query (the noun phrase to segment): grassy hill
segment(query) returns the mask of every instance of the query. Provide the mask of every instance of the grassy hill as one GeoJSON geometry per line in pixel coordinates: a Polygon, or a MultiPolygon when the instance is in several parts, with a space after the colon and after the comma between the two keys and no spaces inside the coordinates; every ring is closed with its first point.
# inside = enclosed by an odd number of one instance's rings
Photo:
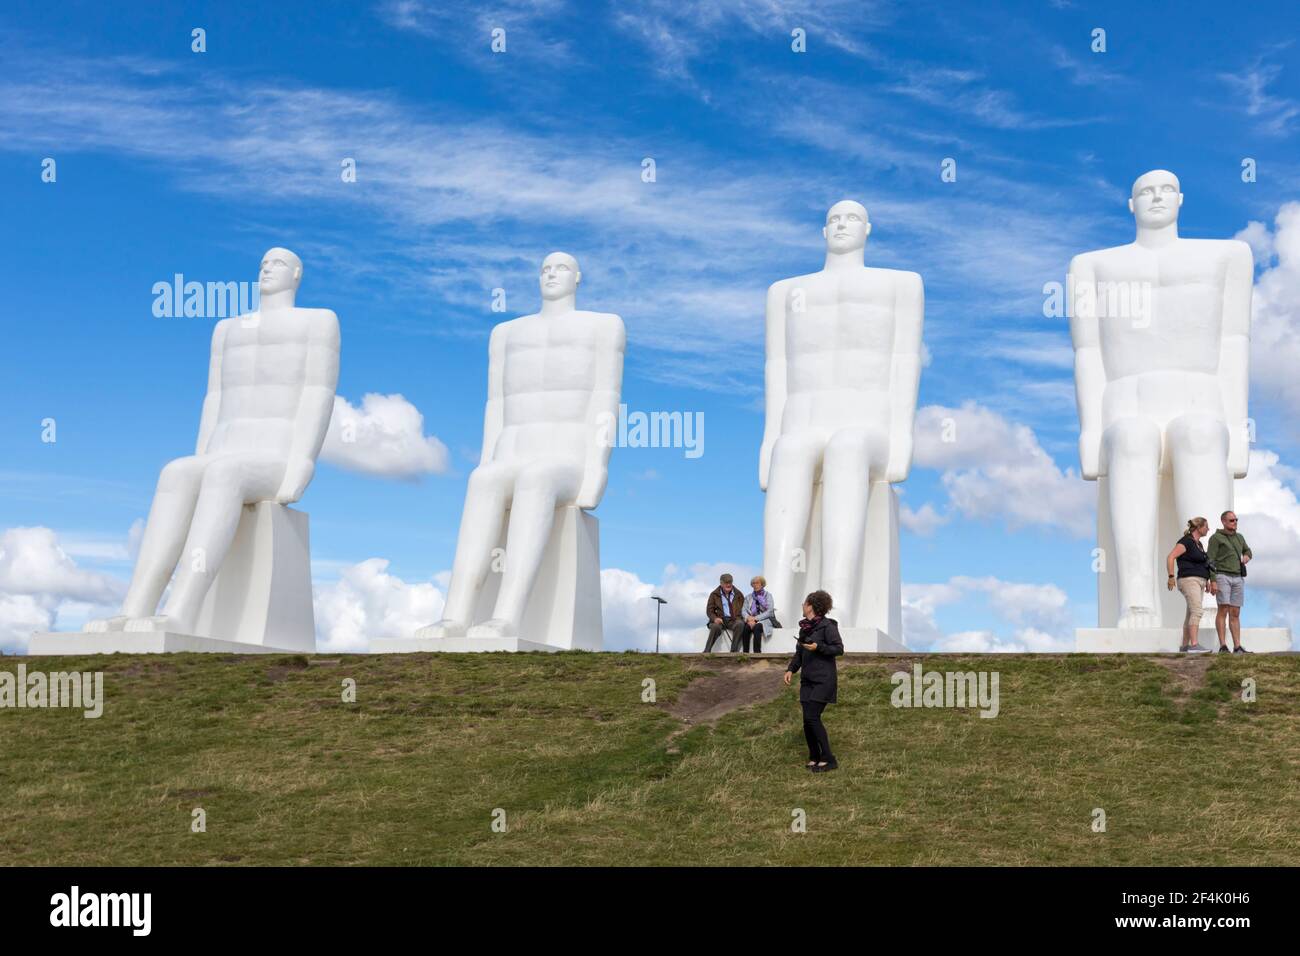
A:
{"type": "Polygon", "coordinates": [[[194,655],[0,659],[0,670],[104,670],[105,710],[98,720],[74,710],[0,710],[0,840],[6,864],[706,864],[1298,864],[1300,854],[1300,657],[922,657],[926,670],[997,670],[1000,674],[1000,714],[984,720],[973,710],[893,708],[890,673],[911,668],[912,656],[842,658],[840,700],[825,716],[841,770],[809,775],[794,690],[780,690],[781,660],[572,653],[313,658],[194,655]],[[1244,677],[1257,681],[1257,702],[1240,701],[1244,677]],[[206,833],[191,833],[192,810],[206,812],[206,833]],[[1107,832],[1092,832],[1093,808],[1105,809],[1107,832]],[[790,830],[795,809],[806,812],[807,833],[790,830]],[[492,831],[493,810],[505,810],[506,833],[492,831]],[[642,702],[645,678],[654,679],[657,702],[642,702]],[[340,699],[347,678],[356,681],[356,703],[340,699]]]}

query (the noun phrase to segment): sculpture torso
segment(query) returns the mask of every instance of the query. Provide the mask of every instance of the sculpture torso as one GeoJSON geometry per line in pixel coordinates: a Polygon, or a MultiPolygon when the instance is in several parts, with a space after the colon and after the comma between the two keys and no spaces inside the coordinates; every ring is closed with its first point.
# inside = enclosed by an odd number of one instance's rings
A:
{"type": "Polygon", "coordinates": [[[588,422],[589,408],[596,381],[599,352],[617,347],[615,337],[622,320],[616,315],[578,310],[549,316],[529,315],[505,323],[502,378],[504,397],[502,429],[493,451],[493,461],[516,462],[544,458],[560,458],[580,464],[585,460],[592,436],[588,422]]]}
{"type": "Polygon", "coordinates": [[[901,278],[910,274],[896,270],[863,267],[848,270],[824,271],[785,280],[785,333],[787,396],[781,423],[782,432],[813,430],[831,432],[841,427],[876,426],[888,432],[890,419],[890,383],[901,278]],[[803,311],[797,311],[798,293],[803,292],[803,311]]]}
{"type": "Polygon", "coordinates": [[[1096,302],[1101,355],[1107,382],[1103,400],[1103,427],[1125,417],[1149,418],[1163,424],[1187,412],[1225,417],[1219,379],[1219,364],[1223,333],[1223,303],[1232,243],[1227,241],[1180,239],[1154,250],[1135,243],[1087,254],[1097,283],[1096,302]]]}
{"type": "Polygon", "coordinates": [[[255,453],[272,457],[288,457],[294,436],[295,420],[306,379],[308,351],[313,335],[332,313],[323,309],[292,308],[222,320],[221,327],[214,332],[214,340],[220,337],[221,394],[217,421],[206,450],[206,454],[255,453]]]}

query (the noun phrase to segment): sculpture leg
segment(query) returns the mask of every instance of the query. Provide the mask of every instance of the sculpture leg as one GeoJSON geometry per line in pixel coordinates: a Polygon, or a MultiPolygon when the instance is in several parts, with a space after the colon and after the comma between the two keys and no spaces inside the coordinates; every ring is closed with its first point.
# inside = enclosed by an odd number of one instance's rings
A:
{"type": "Polygon", "coordinates": [[[1124,628],[1157,627],[1159,622],[1153,603],[1161,433],[1159,427],[1151,420],[1131,418],[1117,421],[1103,434],[1102,453],[1108,476],[1110,513],[1115,551],[1114,560],[1118,581],[1120,614],[1118,624],[1124,628]]]}
{"type": "Polygon", "coordinates": [[[176,578],[160,619],[153,621],[153,627],[192,633],[207,592],[218,573],[233,540],[246,503],[273,498],[284,476],[285,464],[282,460],[227,456],[209,460],[204,470],[193,516],[177,570],[176,578]]]}
{"type": "Polygon", "coordinates": [[[447,600],[441,622],[416,632],[418,637],[440,637],[463,633],[470,623],[479,594],[491,569],[492,553],[499,540],[515,476],[514,468],[496,463],[489,463],[474,470],[470,476],[458,536],[447,600]]]}
{"type": "Polygon", "coordinates": [[[484,625],[506,634],[516,634],[538,574],[544,551],[553,528],[557,504],[575,499],[581,486],[582,472],[580,467],[566,463],[530,465],[521,472],[516,482],[510,510],[504,572],[492,619],[484,625]]]}
{"type": "Polygon", "coordinates": [[[806,563],[808,556],[803,554],[812,502],[813,486],[824,445],[816,436],[785,435],[779,439],[774,447],[764,512],[764,558],[763,573],[769,580],[769,589],[778,603],[795,610],[790,616],[797,619],[803,596],[792,594],[796,557],[806,563]]]}
{"type": "Polygon", "coordinates": [[[843,626],[852,627],[859,609],[857,589],[862,578],[863,543],[865,535],[870,478],[877,463],[882,463],[888,449],[887,439],[868,429],[843,429],[833,434],[827,445],[823,467],[821,586],[832,595],[836,611],[836,618],[843,626]]]}
{"type": "Polygon", "coordinates": [[[120,629],[128,619],[152,615],[178,561],[194,512],[206,458],[191,456],[174,460],[166,465],[160,474],[143,535],[136,563],[120,617],[87,624],[87,630],[102,631],[120,629]]]}
{"type": "Polygon", "coordinates": [[[1210,523],[1211,528],[1217,527],[1219,516],[1232,505],[1232,479],[1227,466],[1229,435],[1225,424],[1213,418],[1185,415],[1174,420],[1167,426],[1166,437],[1173,477],[1175,505],[1180,523],[1196,516],[1204,516],[1210,523]]]}

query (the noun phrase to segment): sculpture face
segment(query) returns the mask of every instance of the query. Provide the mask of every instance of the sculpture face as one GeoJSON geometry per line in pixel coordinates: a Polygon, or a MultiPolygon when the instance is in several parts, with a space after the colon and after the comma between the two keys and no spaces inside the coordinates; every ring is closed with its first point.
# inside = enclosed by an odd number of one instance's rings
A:
{"type": "Polygon", "coordinates": [[[542,265],[539,282],[543,299],[554,300],[575,295],[580,279],[580,273],[576,259],[565,253],[552,253],[546,257],[542,265]]]}
{"type": "Polygon", "coordinates": [[[823,232],[827,245],[828,251],[835,253],[847,253],[863,248],[870,231],[870,226],[866,209],[859,203],[849,200],[837,202],[828,212],[823,232]]]}
{"type": "Polygon", "coordinates": [[[1139,227],[1152,229],[1166,226],[1177,221],[1179,210],[1183,200],[1178,179],[1173,173],[1165,170],[1154,170],[1140,176],[1134,183],[1129,205],[1139,227]]]}
{"type": "Polygon", "coordinates": [[[302,273],[302,264],[297,255],[284,248],[276,247],[268,251],[263,257],[259,272],[259,294],[267,295],[298,288],[302,273]]]}

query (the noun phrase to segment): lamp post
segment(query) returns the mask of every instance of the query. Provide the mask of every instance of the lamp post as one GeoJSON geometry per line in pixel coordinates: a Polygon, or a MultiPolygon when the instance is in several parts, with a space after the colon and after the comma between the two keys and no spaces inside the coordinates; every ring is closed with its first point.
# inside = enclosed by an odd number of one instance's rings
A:
{"type": "Polygon", "coordinates": [[[656,601],[656,634],[655,653],[659,654],[660,617],[662,606],[668,602],[661,597],[652,595],[652,600],[656,601]]]}

